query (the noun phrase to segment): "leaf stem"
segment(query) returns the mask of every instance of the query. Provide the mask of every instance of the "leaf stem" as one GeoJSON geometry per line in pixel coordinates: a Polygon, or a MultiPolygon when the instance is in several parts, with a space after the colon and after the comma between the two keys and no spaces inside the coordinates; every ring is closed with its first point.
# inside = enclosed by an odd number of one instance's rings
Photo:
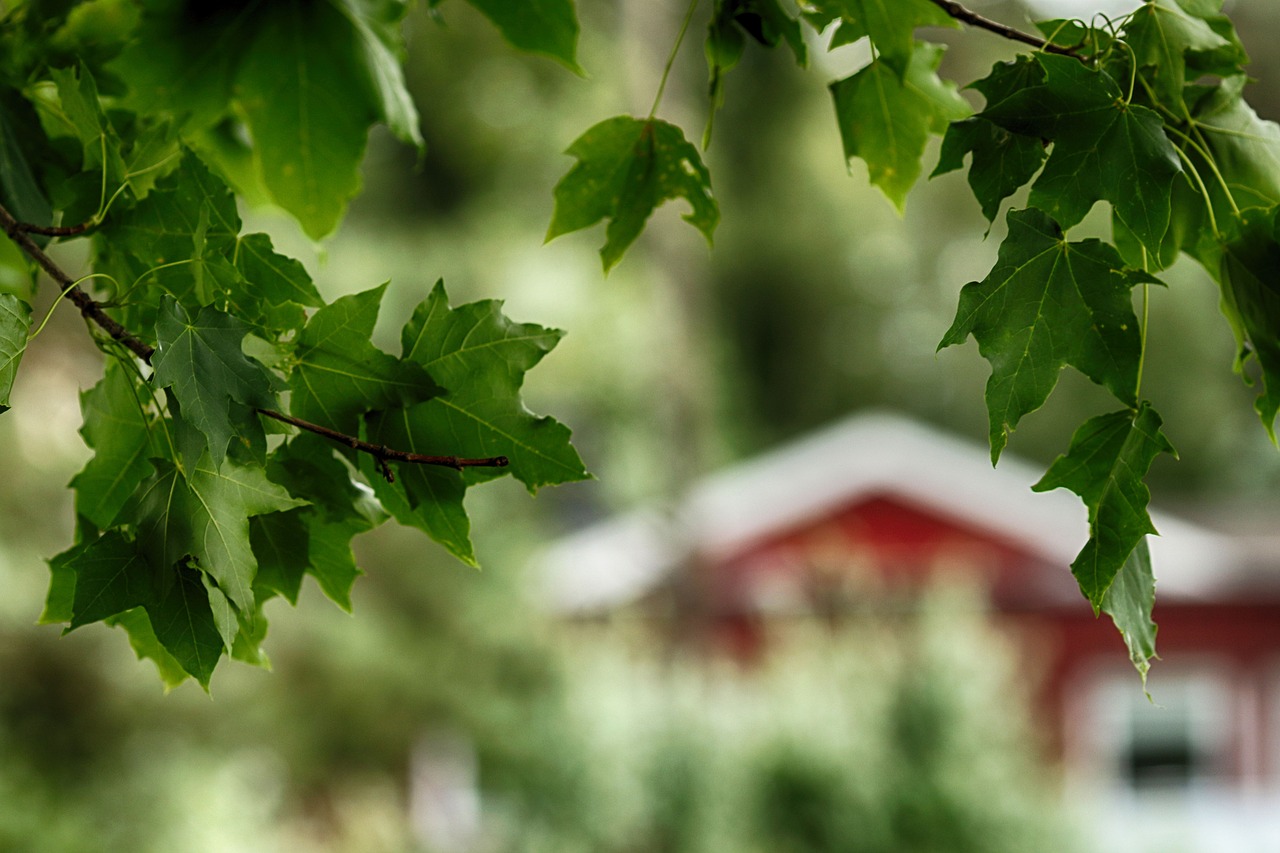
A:
{"type": "MultiPolygon", "coordinates": [[[[1136,375],[1135,392],[1135,399],[1140,401],[1147,346],[1149,315],[1149,301],[1150,283],[1145,281],[1142,284],[1142,314],[1139,331],[1140,335],[1140,349],[1136,375]]],[[[1148,269],[1148,255],[1145,245],[1140,245],[1142,261],[1142,268],[1145,273],[1148,269]]]]}
{"type": "Polygon", "coordinates": [[[690,2],[677,37],[665,65],[654,101],[648,116],[649,121],[654,118],[662,100],[667,82],[676,57],[684,39],[699,1],[700,0],[690,0],[690,2]]]}
{"type": "Polygon", "coordinates": [[[1215,237],[1221,237],[1221,232],[1218,227],[1212,203],[1206,186],[1194,164],[1189,157],[1181,148],[1174,145],[1174,149],[1182,160],[1187,171],[1194,179],[1205,202],[1207,214],[1215,237]]]}

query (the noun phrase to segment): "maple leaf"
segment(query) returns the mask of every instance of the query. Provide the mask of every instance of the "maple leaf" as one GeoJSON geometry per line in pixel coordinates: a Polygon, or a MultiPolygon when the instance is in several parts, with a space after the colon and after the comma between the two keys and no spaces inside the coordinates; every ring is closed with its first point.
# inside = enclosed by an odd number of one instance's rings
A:
{"type": "MultiPolygon", "coordinates": [[[[528,52],[547,56],[558,61],[576,73],[584,74],[576,59],[576,49],[579,32],[579,26],[572,0],[539,0],[533,3],[526,0],[466,0],[487,17],[513,46],[528,52]]],[[[431,5],[436,6],[440,0],[431,0],[431,5]]]]}
{"type": "Polygon", "coordinates": [[[1153,76],[1158,94],[1172,105],[1181,105],[1183,101],[1183,88],[1187,80],[1187,53],[1203,54],[1232,48],[1231,42],[1216,32],[1206,21],[1187,12],[1175,0],[1152,0],[1133,12],[1124,29],[1125,39],[1133,49],[1136,60],[1140,66],[1153,68],[1153,76]]]}
{"type": "Polygon", "coordinates": [[[1159,453],[1177,454],[1161,430],[1162,420],[1146,401],[1134,408],[1091,418],[1074,433],[1067,454],[1058,457],[1033,489],[1040,492],[1064,487],[1081,496],[1089,511],[1090,539],[1072,564],[1072,571],[1085,595],[1098,613],[1118,573],[1146,535],[1157,533],[1146,510],[1151,495],[1142,480],[1159,453]]]}
{"type": "Polygon", "coordinates": [[[295,216],[310,237],[319,239],[334,230],[360,183],[359,169],[370,128],[386,105],[373,89],[366,63],[365,45],[349,18],[329,3],[308,3],[303,0],[281,0],[262,5],[250,40],[235,72],[235,89],[254,143],[254,155],[259,175],[275,202],[295,216]]]}
{"type": "Polygon", "coordinates": [[[914,30],[924,26],[956,28],[960,24],[938,6],[928,0],[822,0],[811,4],[815,9],[806,16],[819,30],[834,21],[839,21],[840,27],[833,39],[832,47],[854,42],[863,37],[869,37],[880,60],[904,80],[918,48],[914,39],[914,30]]]}
{"type": "MultiPolygon", "coordinates": [[[[988,221],[993,222],[998,214],[1001,202],[1032,179],[1046,157],[1044,142],[1039,137],[1014,133],[979,115],[952,122],[946,130],[936,168],[930,177],[934,177],[963,167],[964,156],[973,154],[967,180],[988,221]]],[[[1029,57],[1021,57],[1013,62],[996,64],[988,76],[969,85],[983,94],[988,106],[1000,103],[1026,86],[1040,84],[1044,76],[1041,66],[1029,57]]]]}
{"type": "Polygon", "coordinates": [[[1157,627],[1151,617],[1155,599],[1155,583],[1146,536],[1140,539],[1103,596],[1100,610],[1109,614],[1125,642],[1132,662],[1145,682],[1155,650],[1157,627]]]}
{"type": "Polygon", "coordinates": [[[369,458],[360,461],[381,502],[402,523],[419,527],[461,560],[473,566],[475,561],[463,499],[468,485],[510,472],[534,493],[540,486],[588,478],[580,458],[570,443],[570,431],[552,418],[534,416],[519,398],[525,373],[559,342],[562,332],[530,324],[516,324],[502,314],[500,301],[488,300],[450,308],[443,283],[439,281],[405,326],[401,336],[405,359],[421,365],[448,392],[422,403],[375,413],[367,420],[370,440],[421,454],[482,457],[507,456],[510,465],[503,469],[469,468],[466,473],[436,466],[401,465],[395,485],[383,481],[369,458]]]}
{"type": "Polygon", "coordinates": [[[207,691],[210,678],[225,648],[224,640],[215,621],[208,592],[198,572],[184,566],[175,566],[173,582],[163,595],[147,605],[145,609],[156,639],[160,645],[185,672],[193,676],[207,691]]]}
{"type": "Polygon", "coordinates": [[[995,463],[1022,416],[1040,407],[1056,385],[1060,371],[1069,363],[1122,401],[1133,405],[1140,352],[1138,325],[1131,306],[1130,291],[1136,282],[1157,280],[1125,269],[1116,249],[1095,239],[1067,243],[1058,224],[1043,212],[1031,208],[1007,213],[1008,234],[1001,246],[995,266],[983,281],[969,283],[962,289],[956,316],[938,348],[962,343],[971,333],[993,369],[986,388],[992,459],[995,463]]]}
{"type": "Polygon", "coordinates": [[[155,574],[134,543],[118,531],[110,531],[69,551],[63,564],[74,573],[75,577],[69,630],[86,624],[105,619],[127,610],[153,603],[156,599],[155,574]]]}
{"type": "Polygon", "coordinates": [[[401,333],[404,359],[418,363],[448,392],[417,407],[426,433],[438,443],[436,449],[419,452],[438,453],[446,446],[452,455],[478,457],[507,456],[510,465],[502,469],[471,468],[465,476],[472,479],[487,479],[507,472],[521,481],[532,493],[542,486],[584,479],[589,476],[570,442],[570,430],[552,418],[535,416],[524,405],[519,394],[526,373],[554,348],[564,334],[558,330],[510,321],[501,311],[501,301],[485,300],[450,308],[443,282],[437,282],[427,299],[417,307],[401,333]]]}
{"type": "Polygon", "coordinates": [[[254,408],[269,408],[275,405],[273,389],[276,380],[260,363],[244,355],[241,346],[248,327],[243,321],[209,306],[202,308],[193,321],[182,304],[166,295],[161,301],[156,330],[157,348],[152,360],[158,387],[171,387],[180,405],[183,419],[198,429],[207,439],[208,449],[216,466],[224,459],[229,440],[237,431],[233,423],[233,404],[254,408]]]}
{"type": "MultiPolygon", "coordinates": [[[[258,583],[294,602],[304,573],[311,574],[329,598],[346,611],[351,611],[350,588],[360,574],[350,545],[353,536],[372,529],[387,519],[387,513],[366,487],[352,482],[350,468],[335,456],[332,444],[314,435],[303,433],[294,437],[274,455],[269,474],[272,480],[285,486],[293,496],[311,502],[308,506],[289,511],[258,516],[251,519],[251,541],[260,565],[258,583]]],[[[382,478],[370,470],[371,481],[380,485],[382,478]]]]}
{"type": "Polygon", "coordinates": [[[949,122],[968,116],[971,110],[952,84],[943,82],[935,73],[944,51],[940,45],[918,44],[903,78],[883,62],[877,59],[850,77],[835,82],[830,85],[846,159],[860,157],[866,161],[870,178],[901,211],[907,194],[921,172],[921,160],[929,135],[944,133],[949,122]]]}
{"type": "MultiPolygon", "coordinates": [[[[361,458],[361,466],[383,505],[401,523],[419,528],[460,560],[473,567],[478,565],[470,538],[470,521],[463,504],[467,485],[461,472],[446,468],[424,465],[401,465],[395,484],[387,483],[369,459],[361,458]]],[[[434,428],[440,421],[428,403],[376,413],[369,419],[368,433],[372,441],[417,453],[435,455],[441,448],[444,433],[434,428]]]]}
{"type": "Polygon", "coordinates": [[[605,272],[612,268],[641,231],[655,208],[670,199],[685,197],[693,209],[682,217],[701,231],[709,244],[719,219],[719,209],[711,191],[710,176],[695,147],[686,140],[680,128],[658,119],[643,120],[619,115],[594,125],[572,143],[566,152],[579,160],[554,188],[555,205],[546,240],[591,226],[605,218],[609,219],[601,255],[605,272]]]}
{"type": "Polygon", "coordinates": [[[366,412],[421,401],[439,393],[440,389],[421,366],[411,361],[402,361],[374,347],[371,339],[386,284],[371,290],[343,297],[313,314],[298,341],[295,366],[290,376],[291,414],[354,436],[359,433],[359,417],[366,412]]]}
{"type": "Polygon", "coordinates": [[[1263,391],[1255,402],[1255,408],[1273,441],[1276,441],[1275,420],[1280,408],[1280,341],[1276,338],[1280,325],[1280,206],[1264,209],[1248,209],[1241,213],[1230,240],[1223,245],[1219,272],[1223,310],[1251,345],[1251,353],[1262,369],[1263,391]]]}
{"type": "Polygon", "coordinates": [[[1106,72],[1093,70],[1071,57],[1042,53],[1035,57],[1046,73],[1042,84],[1020,90],[978,114],[1014,133],[1041,136],[1054,142],[1047,163],[1032,187],[1029,204],[1047,212],[1066,229],[1079,223],[1098,199],[1111,202],[1116,214],[1155,256],[1170,221],[1170,196],[1173,179],[1182,169],[1177,153],[1165,134],[1161,117],[1155,111],[1127,102],[1118,83],[1106,72]]]}
{"type": "Polygon", "coordinates": [[[249,534],[249,517],[298,507],[305,503],[290,496],[284,488],[269,481],[261,468],[242,465],[229,458],[216,467],[206,455],[190,472],[184,472],[166,459],[153,460],[157,472],[139,487],[137,509],[139,546],[157,571],[168,569],[187,557],[194,557],[200,569],[209,574],[241,612],[252,612],[254,607],[253,584],[257,569],[249,534]]]}
{"type": "Polygon", "coordinates": [[[159,437],[152,429],[161,429],[144,412],[136,389],[124,368],[116,362],[108,365],[104,378],[92,388],[81,394],[81,405],[84,421],[81,431],[87,444],[95,450],[94,455],[70,483],[76,491],[76,512],[102,529],[109,528],[141,482],[152,472],[149,457],[164,456],[159,437]]]}

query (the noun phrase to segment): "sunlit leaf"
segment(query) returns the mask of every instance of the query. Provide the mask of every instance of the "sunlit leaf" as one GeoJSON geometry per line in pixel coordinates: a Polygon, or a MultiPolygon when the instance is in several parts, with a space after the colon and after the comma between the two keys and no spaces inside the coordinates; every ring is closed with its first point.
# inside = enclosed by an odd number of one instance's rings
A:
{"type": "Polygon", "coordinates": [[[938,45],[919,44],[903,76],[880,60],[874,61],[852,76],[830,84],[846,159],[858,157],[866,161],[870,178],[900,210],[904,206],[907,193],[915,183],[921,171],[921,160],[929,135],[946,132],[948,123],[966,117],[972,110],[951,84],[943,82],[935,73],[944,50],[938,45]]]}
{"type": "Polygon", "coordinates": [[[603,219],[610,219],[601,256],[606,272],[615,265],[640,232],[655,208],[670,199],[685,198],[693,209],[682,217],[701,231],[709,243],[719,219],[719,208],[711,192],[710,176],[695,147],[686,141],[680,128],[657,119],[642,120],[619,115],[593,126],[575,141],[566,152],[579,160],[555,187],[555,206],[547,239],[591,226],[603,219]]]}

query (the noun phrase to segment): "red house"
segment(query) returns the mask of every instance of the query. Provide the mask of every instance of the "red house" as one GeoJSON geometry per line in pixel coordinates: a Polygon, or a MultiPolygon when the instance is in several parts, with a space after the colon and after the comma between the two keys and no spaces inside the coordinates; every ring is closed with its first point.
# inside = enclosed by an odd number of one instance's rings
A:
{"type": "Polygon", "coordinates": [[[861,415],[695,483],[685,499],[666,513],[646,509],[616,517],[555,543],[540,562],[546,598],[556,611],[581,616],[613,610],[671,589],[701,617],[691,639],[747,659],[761,649],[769,619],[779,614],[824,612],[860,596],[908,593],[941,572],[977,577],[988,589],[994,613],[1011,631],[1031,632],[1044,687],[1038,701],[1054,728],[1073,805],[1090,809],[1092,821],[1107,843],[1150,843],[1164,833],[1186,850],[1280,850],[1280,527],[1252,538],[1226,536],[1152,509],[1159,535],[1149,541],[1157,578],[1158,651],[1150,685],[1158,706],[1147,702],[1118,633],[1108,618],[1095,619],[1068,568],[1088,537],[1086,510],[1074,493],[1029,491],[1042,472],[1006,454],[993,471],[986,448],[883,412],[861,415]]]}

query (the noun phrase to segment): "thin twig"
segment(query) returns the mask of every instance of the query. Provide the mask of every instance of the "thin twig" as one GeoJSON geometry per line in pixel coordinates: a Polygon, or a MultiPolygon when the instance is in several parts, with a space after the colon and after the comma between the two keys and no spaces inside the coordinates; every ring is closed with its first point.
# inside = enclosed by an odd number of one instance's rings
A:
{"type": "Polygon", "coordinates": [[[1004,38],[1020,42],[1048,52],[1072,57],[1084,62],[1085,60],[1078,55],[1075,48],[1065,47],[985,17],[952,0],[930,0],[937,6],[953,18],[974,27],[986,30],[1004,38]]]}
{"type": "Polygon", "coordinates": [[[42,226],[20,222],[16,224],[20,230],[26,233],[44,236],[59,237],[79,236],[92,227],[92,223],[87,222],[72,226],[42,226]]]}
{"type": "MultiPolygon", "coordinates": [[[[85,318],[91,321],[145,362],[150,362],[157,349],[138,338],[104,311],[102,305],[94,300],[29,238],[28,233],[49,233],[37,227],[17,221],[7,209],[0,205],[0,228],[57,283],[65,296],[76,304],[85,318]]],[[[255,409],[259,414],[316,434],[358,451],[370,454],[378,460],[383,475],[388,482],[395,482],[389,461],[440,466],[461,470],[468,467],[506,467],[509,463],[508,457],[464,458],[455,456],[419,454],[370,443],[353,436],[270,409],[255,409]]]]}
{"type": "Polygon", "coordinates": [[[273,410],[256,409],[259,414],[316,434],[361,452],[367,453],[379,460],[385,478],[390,482],[394,482],[394,477],[386,462],[392,461],[448,467],[459,470],[469,467],[506,467],[510,463],[506,456],[482,458],[465,458],[454,456],[428,455],[405,451],[363,441],[356,437],[273,410]]]}
{"type": "Polygon", "coordinates": [[[106,313],[103,308],[77,285],[75,281],[52,260],[43,251],[28,235],[29,226],[16,220],[4,206],[0,204],[0,225],[6,234],[52,278],[66,295],[78,308],[83,316],[103,329],[108,335],[122,344],[144,361],[149,361],[155,349],[139,339],[106,313]]]}

